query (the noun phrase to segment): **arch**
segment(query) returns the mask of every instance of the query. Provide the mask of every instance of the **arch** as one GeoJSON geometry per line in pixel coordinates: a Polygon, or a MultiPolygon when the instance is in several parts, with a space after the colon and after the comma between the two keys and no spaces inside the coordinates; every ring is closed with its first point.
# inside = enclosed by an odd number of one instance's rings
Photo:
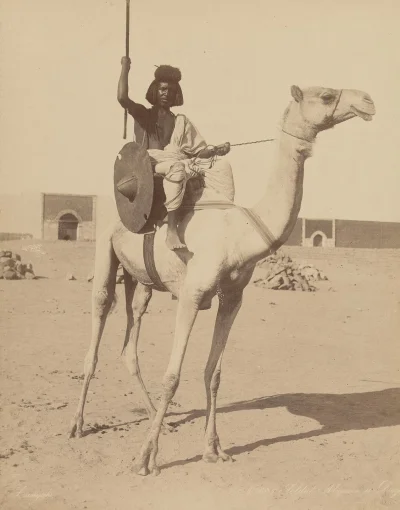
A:
{"type": "Polygon", "coordinates": [[[78,226],[80,222],[75,212],[64,212],[64,214],[58,215],[58,240],[72,240],[74,241],[78,239],[78,226]]]}
{"type": "Polygon", "coordinates": [[[310,236],[311,245],[315,247],[326,247],[327,245],[327,239],[328,239],[325,233],[321,231],[316,231],[310,236]]]}
{"type": "Polygon", "coordinates": [[[60,211],[55,218],[55,221],[59,221],[61,217],[67,214],[72,214],[78,221],[80,224],[83,221],[79,214],[74,210],[72,209],[64,209],[60,211]]]}

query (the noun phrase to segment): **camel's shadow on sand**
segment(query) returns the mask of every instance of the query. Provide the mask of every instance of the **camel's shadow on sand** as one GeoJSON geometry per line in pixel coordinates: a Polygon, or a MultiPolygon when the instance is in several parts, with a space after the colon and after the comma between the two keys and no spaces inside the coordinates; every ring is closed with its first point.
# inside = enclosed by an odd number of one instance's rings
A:
{"type": "MultiPolygon", "coordinates": [[[[320,423],[321,428],[306,432],[259,440],[245,445],[233,446],[225,451],[230,455],[238,455],[246,452],[250,452],[260,447],[282,442],[301,440],[344,431],[362,430],[400,425],[400,388],[390,388],[386,390],[363,393],[339,394],[310,394],[298,393],[268,396],[245,401],[241,401],[218,408],[218,414],[239,411],[264,410],[284,407],[292,414],[313,419],[320,423]]],[[[185,414],[184,418],[174,422],[174,426],[179,426],[198,418],[205,416],[205,410],[192,410],[186,413],[168,413],[170,417],[185,414]]],[[[201,455],[187,459],[175,461],[163,466],[165,468],[196,462],[201,459],[201,455]]]]}

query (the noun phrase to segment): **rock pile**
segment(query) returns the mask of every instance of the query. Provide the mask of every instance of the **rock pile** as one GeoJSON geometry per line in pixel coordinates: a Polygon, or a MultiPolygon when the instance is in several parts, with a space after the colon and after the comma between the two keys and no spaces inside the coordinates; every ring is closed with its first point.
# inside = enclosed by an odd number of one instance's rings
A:
{"type": "Polygon", "coordinates": [[[314,282],[328,279],[322,272],[309,263],[304,263],[296,264],[289,256],[279,253],[270,256],[261,261],[258,265],[258,267],[266,270],[266,274],[261,277],[256,278],[253,282],[256,286],[276,290],[286,290],[315,291],[316,287],[310,282],[314,282]]]}
{"type": "Polygon", "coordinates": [[[12,280],[23,279],[35,279],[36,277],[34,273],[33,268],[31,263],[24,264],[21,260],[21,256],[15,252],[0,250],[0,279],[12,280]]]}

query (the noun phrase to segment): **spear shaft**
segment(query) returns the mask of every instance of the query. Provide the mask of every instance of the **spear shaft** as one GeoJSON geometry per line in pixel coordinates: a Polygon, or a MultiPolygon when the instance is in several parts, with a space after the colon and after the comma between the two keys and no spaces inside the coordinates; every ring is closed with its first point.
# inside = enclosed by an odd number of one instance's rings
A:
{"type": "MultiPolygon", "coordinates": [[[[126,21],[125,42],[125,56],[129,58],[129,51],[130,29],[130,0],[126,0],[126,21]]],[[[129,110],[125,109],[124,114],[124,129],[123,138],[126,139],[127,137],[127,127],[128,111],[129,110]]]]}

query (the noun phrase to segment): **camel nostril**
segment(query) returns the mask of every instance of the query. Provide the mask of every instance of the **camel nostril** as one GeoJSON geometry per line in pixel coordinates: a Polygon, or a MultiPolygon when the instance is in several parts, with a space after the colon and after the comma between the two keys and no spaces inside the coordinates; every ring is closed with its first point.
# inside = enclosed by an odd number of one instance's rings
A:
{"type": "Polygon", "coordinates": [[[372,104],[373,102],[371,96],[369,94],[365,94],[364,93],[363,98],[364,101],[372,104]]]}

